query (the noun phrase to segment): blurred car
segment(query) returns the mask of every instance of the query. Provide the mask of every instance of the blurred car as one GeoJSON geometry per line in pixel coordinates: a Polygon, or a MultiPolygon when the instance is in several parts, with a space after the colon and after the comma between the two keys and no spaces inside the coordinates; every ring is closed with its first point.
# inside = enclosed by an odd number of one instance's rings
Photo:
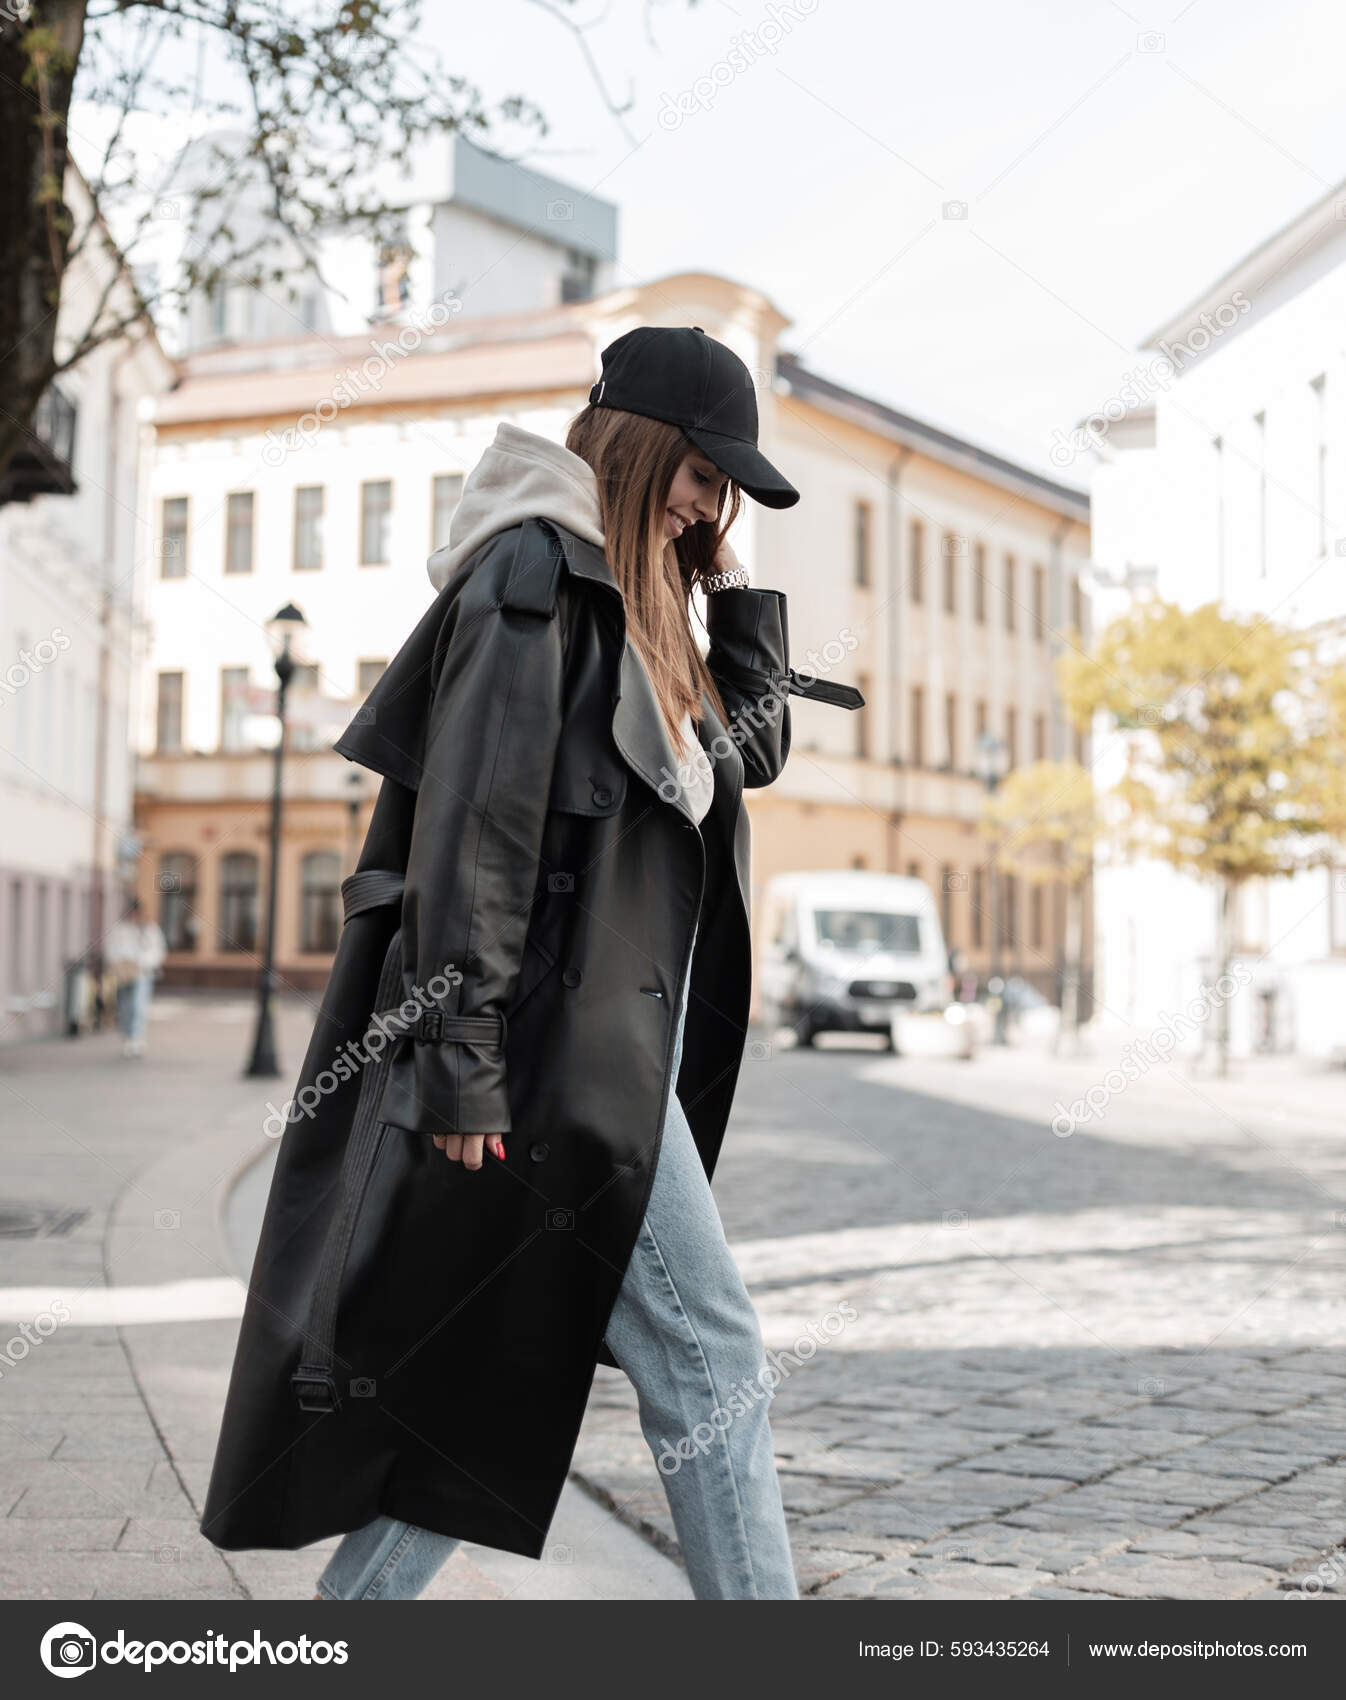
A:
{"type": "Polygon", "coordinates": [[[762,1017],[769,1027],[791,1027],[799,1045],[810,1046],[817,1035],[829,1031],[877,1033],[893,1042],[893,1018],[899,1012],[941,1015],[952,1001],[953,985],[935,897],[921,880],[856,870],[799,872],[774,877],[764,892],[764,945],[760,974],[762,1017]]]}

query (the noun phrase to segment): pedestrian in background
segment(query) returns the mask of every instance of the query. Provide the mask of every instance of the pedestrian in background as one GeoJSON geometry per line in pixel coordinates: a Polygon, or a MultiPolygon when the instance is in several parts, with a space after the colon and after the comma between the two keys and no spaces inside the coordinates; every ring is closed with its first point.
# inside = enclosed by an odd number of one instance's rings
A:
{"type": "Polygon", "coordinates": [[[104,955],[115,982],[117,1025],[123,1036],[123,1056],[143,1056],[146,1049],[146,1035],[154,983],[166,955],[166,940],[156,921],[144,919],[138,898],[132,897],[122,918],[110,931],[105,944],[104,955]]]}

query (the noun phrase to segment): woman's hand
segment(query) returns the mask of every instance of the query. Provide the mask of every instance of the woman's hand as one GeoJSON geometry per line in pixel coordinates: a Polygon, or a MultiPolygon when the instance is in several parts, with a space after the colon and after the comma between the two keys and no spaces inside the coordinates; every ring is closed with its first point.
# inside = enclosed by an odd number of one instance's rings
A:
{"type": "Polygon", "coordinates": [[[732,546],[727,539],[723,539],[717,549],[712,566],[712,571],[717,573],[735,571],[739,569],[741,565],[732,546]]]}
{"type": "Polygon", "coordinates": [[[437,1134],[432,1136],[435,1146],[444,1152],[449,1161],[461,1161],[468,1170],[482,1169],[484,1148],[489,1147],[495,1157],[503,1161],[505,1157],[504,1136],[496,1134],[467,1136],[437,1134]]]}

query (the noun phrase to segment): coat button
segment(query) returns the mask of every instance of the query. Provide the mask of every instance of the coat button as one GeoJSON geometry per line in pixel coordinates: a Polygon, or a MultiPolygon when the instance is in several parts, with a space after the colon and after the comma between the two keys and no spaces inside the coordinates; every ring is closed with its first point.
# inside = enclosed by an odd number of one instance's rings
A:
{"type": "Polygon", "coordinates": [[[565,986],[572,988],[578,987],[582,980],[582,973],[580,969],[575,967],[569,967],[563,973],[562,978],[565,986]]]}
{"type": "Polygon", "coordinates": [[[613,802],[614,794],[610,788],[601,785],[595,787],[593,791],[593,802],[597,807],[606,808],[613,802]]]}
{"type": "Polygon", "coordinates": [[[537,1162],[544,1162],[549,1155],[549,1145],[544,1142],[536,1142],[530,1146],[529,1154],[532,1161],[537,1162]]]}

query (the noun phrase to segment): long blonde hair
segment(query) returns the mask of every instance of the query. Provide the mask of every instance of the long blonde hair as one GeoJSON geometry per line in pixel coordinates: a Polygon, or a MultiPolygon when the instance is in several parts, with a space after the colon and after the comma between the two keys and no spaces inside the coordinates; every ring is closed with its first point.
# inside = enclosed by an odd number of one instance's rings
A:
{"type": "Polygon", "coordinates": [[[728,720],[724,704],[696,643],[690,617],[690,597],[695,584],[711,573],[717,549],[741,508],[740,488],[730,480],[722,489],[716,523],[690,525],[676,541],[665,537],[665,515],[668,495],[679,465],[695,446],[678,426],[618,409],[588,405],[571,422],[564,445],[587,462],[595,473],[601,509],[605,555],[624,598],[627,630],[645,666],[675,749],[684,712],[699,720],[703,690],[722,720],[728,720]]]}

